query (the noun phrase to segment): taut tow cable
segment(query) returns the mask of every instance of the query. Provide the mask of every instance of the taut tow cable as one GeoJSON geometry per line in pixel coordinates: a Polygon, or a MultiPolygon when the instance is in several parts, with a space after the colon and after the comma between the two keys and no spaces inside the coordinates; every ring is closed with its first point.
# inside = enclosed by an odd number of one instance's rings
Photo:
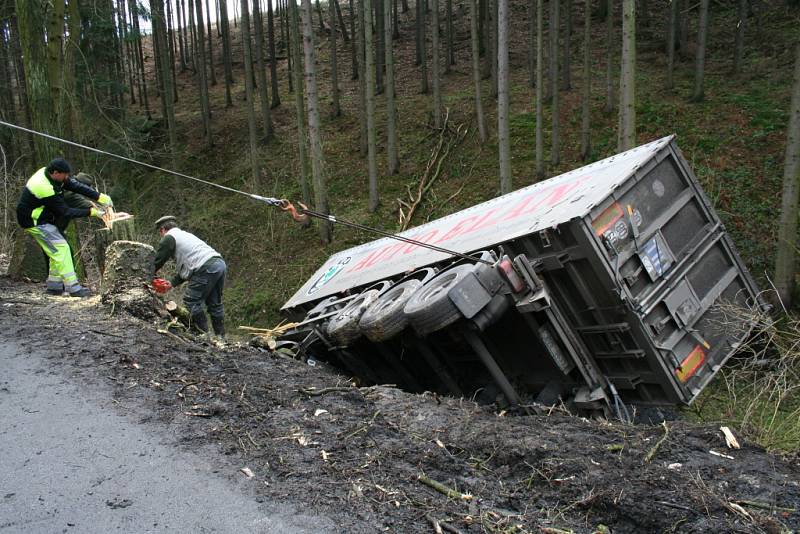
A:
{"type": "Polygon", "coordinates": [[[76,142],[0,120],[0,125],[42,137],[78,148],[124,161],[150,169],[197,182],[232,193],[246,196],[256,201],[265,203],[270,206],[276,207],[286,212],[297,222],[305,223],[311,217],[346,226],[422,247],[471,261],[475,261],[491,265],[492,262],[479,258],[420,241],[356,223],[340,219],[333,215],[317,212],[309,209],[301,202],[297,203],[299,208],[295,207],[289,200],[263,196],[239,190],[179,172],[154,165],[76,142]]]}

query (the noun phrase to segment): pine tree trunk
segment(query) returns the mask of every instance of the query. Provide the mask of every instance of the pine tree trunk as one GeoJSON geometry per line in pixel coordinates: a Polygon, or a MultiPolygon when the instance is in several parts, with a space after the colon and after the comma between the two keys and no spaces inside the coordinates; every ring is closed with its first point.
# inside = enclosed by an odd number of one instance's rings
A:
{"type": "Polygon", "coordinates": [[[359,108],[359,126],[360,140],[359,148],[361,157],[366,157],[368,153],[367,119],[365,62],[365,45],[364,18],[365,14],[363,0],[358,0],[357,8],[358,26],[358,32],[357,39],[353,39],[358,42],[358,86],[359,108]]]}
{"type": "Polygon", "coordinates": [[[279,92],[275,39],[274,20],[272,1],[268,0],[267,3],[267,34],[270,59],[271,96],[271,108],[279,107],[281,103],[279,92]]]}
{"type": "Polygon", "coordinates": [[[703,100],[704,96],[704,72],[705,64],[706,44],[708,28],[709,0],[700,0],[700,6],[698,30],[698,39],[696,56],[695,77],[695,84],[692,101],[699,102],[703,100]]]}
{"type": "Polygon", "coordinates": [[[581,125],[581,157],[584,162],[589,162],[591,155],[590,107],[591,89],[591,0],[585,0],[584,18],[583,69],[582,108],[581,114],[582,118],[581,125]]]}
{"type": "Polygon", "coordinates": [[[262,126],[264,134],[264,141],[271,139],[274,131],[270,109],[270,104],[264,53],[263,27],[259,0],[253,0],[252,7],[255,48],[254,53],[256,57],[257,81],[262,117],[262,126]]]}
{"type": "Polygon", "coordinates": [[[349,13],[350,31],[352,37],[351,46],[351,63],[352,67],[351,74],[351,80],[355,80],[359,78],[359,57],[357,51],[359,47],[359,43],[360,39],[356,30],[356,18],[354,4],[354,0],[349,0],[349,5],[350,9],[349,13]]]}
{"type": "Polygon", "coordinates": [[[668,20],[667,29],[667,78],[666,87],[670,90],[674,88],[674,64],[677,28],[678,4],[678,0],[669,0],[668,20]]]}
{"type": "Polygon", "coordinates": [[[368,161],[369,211],[374,213],[378,207],[379,201],[377,177],[376,142],[375,113],[375,87],[374,72],[375,74],[372,16],[373,9],[371,0],[363,0],[364,18],[365,54],[365,66],[364,70],[365,76],[366,106],[367,135],[368,147],[367,157],[368,161]]]}
{"type": "Polygon", "coordinates": [[[384,90],[383,84],[384,62],[385,57],[384,44],[383,17],[383,0],[372,0],[375,14],[374,34],[375,38],[375,68],[376,94],[382,94],[384,90]]]}
{"type": "Polygon", "coordinates": [[[553,166],[557,166],[560,162],[560,136],[559,132],[560,126],[559,93],[559,31],[560,27],[559,6],[561,0],[551,0],[550,5],[550,66],[551,78],[550,82],[551,94],[551,109],[552,113],[551,124],[551,156],[550,161],[553,166]]]}
{"type": "Polygon", "coordinates": [[[606,33],[606,49],[607,53],[606,76],[606,98],[605,109],[606,113],[610,113],[615,109],[614,75],[613,77],[614,64],[614,49],[615,45],[614,32],[614,7],[613,0],[607,0],[606,33]]]}
{"type": "Polygon", "coordinates": [[[422,63],[422,41],[423,37],[422,12],[424,0],[416,0],[415,7],[415,12],[416,16],[415,21],[415,65],[420,66],[422,63]]]}
{"type": "Polygon", "coordinates": [[[152,8],[154,29],[156,48],[155,53],[159,58],[159,62],[161,78],[161,96],[172,156],[172,163],[175,164],[175,155],[177,151],[177,135],[174,112],[174,102],[172,96],[174,92],[169,57],[167,38],[167,33],[162,0],[152,0],[152,8]]]}
{"type": "Polygon", "coordinates": [[[564,41],[562,49],[563,54],[562,69],[562,90],[567,91],[571,90],[571,48],[572,26],[572,0],[565,0],[565,12],[563,16],[565,22],[564,41]]]}
{"type": "Polygon", "coordinates": [[[537,0],[528,0],[528,37],[527,58],[528,74],[529,78],[528,83],[531,88],[535,88],[536,72],[536,4],[537,0]]]}
{"type": "Polygon", "coordinates": [[[498,140],[499,159],[500,187],[502,194],[510,192],[513,186],[511,170],[509,128],[509,69],[508,38],[508,0],[498,0],[497,32],[498,40],[497,48],[498,52],[498,140]]]}
{"type": "Polygon", "coordinates": [[[184,40],[184,33],[183,29],[185,26],[183,0],[177,0],[176,6],[176,10],[178,29],[178,42],[179,48],[180,70],[181,74],[187,70],[187,64],[186,60],[187,56],[187,50],[186,52],[187,45],[184,40]]]}
{"type": "Polygon", "coordinates": [[[490,63],[491,90],[490,95],[494,98],[496,98],[498,94],[498,58],[497,35],[498,23],[497,25],[498,5],[498,0],[490,0],[490,24],[491,30],[490,53],[489,57],[490,63]]]}
{"type": "Polygon", "coordinates": [[[428,66],[427,51],[427,0],[417,0],[418,8],[418,23],[421,33],[419,41],[420,45],[420,73],[421,77],[420,82],[420,93],[425,94],[429,94],[428,66]]]}
{"type": "Polygon", "coordinates": [[[214,64],[213,47],[212,43],[213,41],[213,35],[211,23],[211,18],[209,0],[205,0],[207,18],[208,50],[208,64],[210,75],[210,83],[213,87],[217,82],[214,64]]]}
{"type": "Polygon", "coordinates": [[[453,19],[452,0],[446,0],[446,54],[447,60],[445,64],[445,72],[448,73],[451,71],[451,66],[455,65],[454,36],[453,19]]]}
{"type": "Polygon", "coordinates": [[[635,18],[635,0],[622,0],[623,12],[622,21],[623,25],[620,88],[619,128],[618,151],[624,151],[633,148],[636,143],[636,129],[635,100],[636,39],[635,34],[636,23],[635,18]]]}
{"type": "Polygon", "coordinates": [[[208,83],[206,69],[206,60],[204,47],[203,8],[201,0],[196,0],[196,7],[198,38],[198,52],[199,74],[198,78],[202,117],[205,139],[206,144],[209,148],[213,146],[210,117],[211,119],[208,83]]]}
{"type": "Polygon", "coordinates": [[[387,125],[387,174],[392,175],[397,173],[399,168],[399,162],[397,146],[396,112],[395,95],[394,62],[392,36],[392,0],[385,0],[384,17],[384,26],[386,47],[385,52],[386,76],[386,87],[385,91],[386,101],[387,125]]]}
{"type": "Polygon", "coordinates": [[[487,134],[481,96],[481,79],[479,53],[478,12],[477,0],[466,0],[469,2],[470,16],[470,27],[471,47],[474,94],[476,117],[478,125],[479,138],[482,144],[487,141],[487,134]]]}
{"type": "Polygon", "coordinates": [[[787,141],[784,166],[781,215],[778,230],[775,281],[776,289],[781,300],[787,309],[792,307],[795,287],[796,264],[798,204],[798,186],[800,182],[800,41],[795,45],[795,58],[794,77],[789,122],[787,130],[787,141]]]}
{"type": "Polygon", "coordinates": [[[306,120],[304,104],[303,80],[300,39],[300,25],[296,1],[290,0],[287,4],[289,10],[287,22],[289,23],[289,36],[291,49],[289,55],[293,57],[292,66],[292,75],[296,89],[294,92],[296,117],[298,132],[298,150],[300,162],[300,181],[301,191],[304,203],[308,206],[312,206],[312,198],[310,185],[311,177],[310,163],[307,152],[308,140],[306,129],[306,120]]]}
{"type": "MultiPolygon", "coordinates": [[[[311,0],[302,0],[303,43],[304,53],[305,82],[307,103],[310,146],[316,212],[325,214],[329,213],[324,161],[321,136],[316,75],[316,57],[313,28],[311,0]]],[[[318,228],[321,240],[325,243],[329,243],[332,236],[332,227],[330,222],[326,220],[320,224],[318,228]]]]}
{"type": "Polygon", "coordinates": [[[220,22],[222,34],[223,61],[225,85],[225,90],[226,108],[232,106],[231,87],[233,83],[232,66],[232,58],[230,32],[230,27],[228,18],[227,1],[220,0],[219,4],[220,14],[220,22]]]}
{"type": "Polygon", "coordinates": [[[536,98],[536,123],[535,144],[536,174],[539,179],[543,179],[545,175],[544,151],[543,147],[544,97],[544,36],[544,0],[537,0],[537,8],[536,23],[537,27],[536,64],[536,86],[535,90],[536,98]]]}
{"type": "Polygon", "coordinates": [[[439,7],[438,0],[432,0],[432,13],[431,30],[432,52],[432,68],[433,92],[432,96],[433,100],[433,120],[434,128],[440,129],[442,124],[442,105],[441,86],[440,63],[439,21],[439,7]]]}
{"type": "Polygon", "coordinates": [[[341,9],[340,4],[338,0],[329,0],[332,1],[336,11],[336,15],[339,23],[340,30],[342,34],[343,40],[346,43],[348,43],[350,39],[348,33],[347,28],[341,9]]]}
{"type": "Polygon", "coordinates": [[[315,0],[316,12],[318,16],[319,26],[319,28],[320,32],[324,33],[325,31],[325,27],[320,2],[319,0],[315,0]]]}
{"type": "Polygon", "coordinates": [[[748,0],[739,0],[738,5],[738,19],[735,37],[734,54],[733,71],[735,75],[741,74],[742,66],[742,60],[744,53],[744,39],[747,26],[748,0]]]}
{"type": "MultiPolygon", "coordinates": [[[[130,27],[127,20],[127,10],[125,7],[125,0],[117,0],[118,17],[122,36],[122,42],[124,47],[125,69],[128,75],[128,84],[130,93],[131,105],[136,104],[135,91],[136,85],[134,79],[135,62],[130,35],[130,27]]],[[[70,75],[67,72],[70,67],[66,63],[66,51],[71,44],[69,39],[65,46],[65,86],[66,84],[66,77],[70,75]]],[[[67,94],[71,96],[73,93],[65,88],[67,94]]],[[[69,135],[70,139],[73,136],[69,135]]]]}
{"type": "Polygon", "coordinates": [[[197,64],[197,50],[198,46],[202,46],[202,43],[198,43],[197,38],[196,24],[194,18],[194,3],[202,0],[188,0],[187,9],[188,7],[188,31],[190,39],[190,62],[193,70],[196,72],[198,67],[197,64]]]}
{"type": "Polygon", "coordinates": [[[249,142],[249,155],[251,170],[252,187],[256,188],[260,182],[260,170],[257,157],[257,130],[254,106],[253,67],[253,57],[251,45],[250,30],[250,22],[248,0],[241,0],[241,24],[242,46],[244,55],[246,108],[245,107],[248,124],[249,142]]]}
{"type": "Polygon", "coordinates": [[[330,36],[329,42],[330,46],[331,77],[332,87],[332,117],[339,117],[341,114],[340,97],[340,93],[338,75],[338,65],[336,32],[336,20],[335,3],[333,0],[329,0],[329,14],[330,36]]]}
{"type": "Polygon", "coordinates": [[[689,12],[688,0],[673,0],[678,2],[678,47],[681,57],[688,57],[688,47],[689,19],[688,10],[689,12]]]}
{"type": "MultiPolygon", "coordinates": [[[[295,59],[291,53],[287,53],[287,69],[288,89],[289,93],[294,93],[293,72],[293,64],[295,59]]],[[[286,30],[288,34],[291,31],[288,26],[289,24],[289,20],[287,16],[286,18],[285,25],[287,26],[286,30]]],[[[301,84],[298,90],[302,93],[303,89],[301,84]]],[[[289,0],[285,0],[286,7],[288,5],[289,0]]]]}
{"type": "MultiPolygon", "coordinates": [[[[28,108],[32,129],[40,131],[49,131],[54,123],[52,105],[53,103],[48,82],[46,57],[43,30],[46,22],[41,18],[44,10],[34,2],[27,0],[17,0],[16,5],[18,32],[21,49],[21,59],[23,64],[28,108]]],[[[34,139],[35,153],[31,159],[47,160],[60,152],[53,143],[36,135],[34,139]]]]}
{"type": "Polygon", "coordinates": [[[139,76],[142,87],[142,95],[141,100],[144,101],[146,115],[150,120],[151,116],[144,65],[144,59],[138,11],[135,7],[137,5],[135,0],[128,0],[129,9],[136,36],[137,61],[139,69],[139,76]]]}

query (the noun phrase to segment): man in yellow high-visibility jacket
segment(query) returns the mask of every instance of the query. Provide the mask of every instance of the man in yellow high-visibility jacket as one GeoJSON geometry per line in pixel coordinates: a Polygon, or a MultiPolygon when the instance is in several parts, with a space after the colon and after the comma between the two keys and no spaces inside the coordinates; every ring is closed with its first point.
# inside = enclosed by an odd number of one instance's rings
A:
{"type": "Polygon", "coordinates": [[[71,296],[86,297],[91,295],[90,290],[81,286],[77,279],[69,246],[55,224],[57,217],[68,219],[90,216],[101,217],[104,213],[102,207],[112,206],[112,201],[108,195],[102,194],[72,178],[70,165],[62,158],[57,158],[31,176],[23,189],[17,207],[17,218],[19,225],[34,238],[50,260],[47,292],[60,295],[62,286],[71,296]],[[101,207],[77,208],[68,206],[63,195],[64,190],[75,192],[97,202],[101,207]]]}

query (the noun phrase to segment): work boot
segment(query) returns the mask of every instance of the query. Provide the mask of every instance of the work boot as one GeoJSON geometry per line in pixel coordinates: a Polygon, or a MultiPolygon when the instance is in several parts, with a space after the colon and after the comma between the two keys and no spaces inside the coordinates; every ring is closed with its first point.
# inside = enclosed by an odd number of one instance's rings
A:
{"type": "Polygon", "coordinates": [[[198,333],[208,333],[208,323],[207,318],[204,312],[200,312],[195,314],[191,315],[190,324],[193,330],[198,333]]]}
{"type": "Polygon", "coordinates": [[[65,289],[63,282],[57,282],[48,280],[45,292],[46,294],[59,296],[64,293],[65,289]]]}
{"type": "Polygon", "coordinates": [[[46,294],[51,295],[59,296],[63,295],[64,291],[63,286],[61,289],[47,288],[45,291],[46,294]]]}
{"type": "Polygon", "coordinates": [[[223,339],[225,338],[225,334],[224,319],[221,317],[212,317],[211,320],[214,333],[218,336],[223,339]]]}
{"type": "Polygon", "coordinates": [[[73,291],[69,292],[70,297],[76,297],[81,298],[92,297],[91,289],[83,287],[78,287],[78,289],[73,291]]]}

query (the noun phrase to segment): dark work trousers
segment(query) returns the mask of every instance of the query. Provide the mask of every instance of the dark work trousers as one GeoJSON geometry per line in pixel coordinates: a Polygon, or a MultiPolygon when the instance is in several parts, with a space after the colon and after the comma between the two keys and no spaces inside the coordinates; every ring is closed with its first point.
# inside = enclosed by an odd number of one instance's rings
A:
{"type": "Polygon", "coordinates": [[[204,303],[212,320],[212,324],[217,335],[224,335],[224,311],[222,299],[226,270],[226,264],[222,258],[212,258],[193,273],[189,280],[186,292],[184,296],[184,302],[190,313],[195,328],[204,332],[208,332],[208,324],[203,307],[204,303]]]}

